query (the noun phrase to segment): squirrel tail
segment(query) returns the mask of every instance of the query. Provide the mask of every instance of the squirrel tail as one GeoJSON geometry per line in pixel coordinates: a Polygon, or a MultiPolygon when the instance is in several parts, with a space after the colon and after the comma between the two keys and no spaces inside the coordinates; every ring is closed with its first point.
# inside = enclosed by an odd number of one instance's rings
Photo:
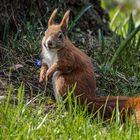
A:
{"type": "Polygon", "coordinates": [[[91,112],[95,113],[100,112],[101,115],[106,119],[112,118],[111,117],[113,112],[115,108],[118,108],[122,117],[123,117],[124,122],[125,121],[126,115],[130,117],[131,115],[133,120],[135,120],[140,126],[140,97],[134,97],[118,96],[96,96],[93,101],[88,103],[88,110],[91,112]]]}

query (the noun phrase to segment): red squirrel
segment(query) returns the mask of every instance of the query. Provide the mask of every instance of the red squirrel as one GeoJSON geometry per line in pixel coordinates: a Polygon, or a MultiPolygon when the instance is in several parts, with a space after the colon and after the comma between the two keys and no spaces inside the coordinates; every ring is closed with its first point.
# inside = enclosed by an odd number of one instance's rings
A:
{"type": "Polygon", "coordinates": [[[59,100],[59,97],[66,97],[69,88],[73,87],[76,82],[76,87],[74,92],[76,96],[80,101],[81,105],[87,102],[89,112],[90,111],[91,111],[95,112],[99,110],[102,114],[104,111],[104,117],[107,118],[111,117],[112,113],[118,102],[118,107],[121,113],[121,114],[125,116],[125,111],[128,110],[128,112],[135,110],[136,112],[137,121],[140,123],[140,98],[132,98],[124,96],[96,96],[95,89],[96,91],[96,82],[95,75],[92,63],[89,57],[79,49],[74,46],[68,38],[67,33],[68,24],[70,11],[68,10],[64,15],[60,24],[55,24],[54,21],[57,11],[55,8],[48,22],[48,28],[45,32],[45,34],[42,41],[42,64],[40,72],[40,77],[39,81],[42,82],[46,80],[46,76],[48,78],[52,77],[53,87],[56,100],[59,100]]]}
{"type": "Polygon", "coordinates": [[[64,15],[60,24],[54,24],[54,20],[57,12],[57,9],[55,9],[52,14],[48,22],[48,28],[46,32],[45,30],[45,34],[42,41],[42,63],[39,82],[40,81],[41,82],[48,78],[52,76],[53,87],[54,91],[55,97],[58,101],[59,97],[63,97],[67,95],[68,89],[72,89],[76,82],[76,85],[75,94],[79,99],[81,103],[84,103],[85,101],[89,102],[93,100],[95,96],[96,85],[95,74],[94,72],[92,63],[89,57],[79,49],[74,46],[68,38],[67,33],[68,24],[70,11],[68,10],[64,15]]]}

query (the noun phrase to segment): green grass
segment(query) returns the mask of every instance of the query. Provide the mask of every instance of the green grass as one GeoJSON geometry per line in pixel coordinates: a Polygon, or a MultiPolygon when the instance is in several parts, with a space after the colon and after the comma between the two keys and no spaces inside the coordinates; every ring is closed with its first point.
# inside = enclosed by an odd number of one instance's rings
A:
{"type": "MultiPolygon", "coordinates": [[[[41,47],[41,40],[44,28],[41,21],[29,21],[24,23],[24,28],[19,28],[16,34],[9,35],[9,30],[8,25],[5,25],[5,29],[3,39],[4,43],[2,45],[2,54],[0,64],[0,94],[4,92],[1,89],[1,82],[4,86],[4,91],[8,90],[3,96],[7,95],[5,100],[0,100],[0,139],[75,139],[100,139],[107,139],[137,140],[140,136],[140,130],[135,127],[131,122],[123,124],[114,119],[107,123],[102,121],[102,119],[98,116],[94,118],[92,114],[87,113],[86,109],[77,106],[77,104],[72,105],[68,97],[69,105],[69,109],[64,108],[65,101],[59,105],[50,99],[53,91],[44,85],[40,85],[38,82],[39,68],[36,67],[35,62],[40,53],[41,47]],[[24,66],[18,69],[17,64],[24,66]]],[[[111,11],[111,29],[115,31],[118,35],[114,35],[110,37],[104,37],[101,31],[99,29],[98,36],[99,46],[94,48],[89,56],[94,59],[96,65],[95,66],[99,75],[97,79],[97,93],[105,95],[121,95],[132,96],[139,95],[140,89],[140,38],[140,34],[136,32],[138,26],[136,22],[134,22],[132,15],[124,16],[123,12],[118,8],[113,11],[113,8],[111,11]]],[[[70,38],[74,41],[80,40],[81,42],[77,44],[80,49],[85,49],[86,44],[91,43],[92,36],[89,36],[86,42],[82,42],[82,39],[87,37],[84,33],[77,29],[74,33],[70,32],[70,38]]],[[[86,11],[82,10],[71,24],[72,29],[80,17],[86,11]]],[[[87,10],[91,10],[89,6],[87,10]]]]}
{"type": "MultiPolygon", "coordinates": [[[[12,92],[12,86],[9,87],[8,92],[8,97],[6,101],[1,101],[0,104],[0,132],[0,139],[14,139],[18,140],[23,139],[52,139],[65,139],[63,140],[72,139],[76,140],[95,139],[99,140],[104,139],[111,139],[111,140],[115,139],[138,140],[140,136],[140,129],[136,128],[130,121],[129,125],[127,121],[124,125],[120,123],[114,119],[107,123],[103,122],[101,118],[98,115],[95,119],[93,114],[88,114],[85,108],[79,107],[76,103],[72,104],[70,98],[66,98],[69,104],[66,110],[63,105],[58,105],[55,103],[50,109],[49,106],[46,110],[46,99],[41,94],[28,101],[23,99],[24,95],[24,90],[25,90],[23,85],[21,85],[18,90],[18,99],[13,101],[15,103],[10,103],[10,99],[12,92]]],[[[72,91],[70,95],[74,92],[72,91]]],[[[67,102],[65,100],[63,103],[67,102]]]]}

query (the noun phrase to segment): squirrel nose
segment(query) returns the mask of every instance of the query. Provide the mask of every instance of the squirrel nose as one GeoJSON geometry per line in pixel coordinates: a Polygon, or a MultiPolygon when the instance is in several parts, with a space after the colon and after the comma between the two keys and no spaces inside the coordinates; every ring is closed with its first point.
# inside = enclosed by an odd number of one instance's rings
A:
{"type": "Polygon", "coordinates": [[[48,46],[52,46],[52,41],[50,40],[47,42],[48,46]]]}

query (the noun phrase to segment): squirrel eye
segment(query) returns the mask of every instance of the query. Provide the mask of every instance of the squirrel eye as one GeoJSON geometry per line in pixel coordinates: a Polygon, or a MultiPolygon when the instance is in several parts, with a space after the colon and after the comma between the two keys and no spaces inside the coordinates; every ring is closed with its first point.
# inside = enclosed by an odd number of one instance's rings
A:
{"type": "Polygon", "coordinates": [[[58,36],[59,39],[62,39],[63,36],[62,33],[59,33],[58,36]]]}

